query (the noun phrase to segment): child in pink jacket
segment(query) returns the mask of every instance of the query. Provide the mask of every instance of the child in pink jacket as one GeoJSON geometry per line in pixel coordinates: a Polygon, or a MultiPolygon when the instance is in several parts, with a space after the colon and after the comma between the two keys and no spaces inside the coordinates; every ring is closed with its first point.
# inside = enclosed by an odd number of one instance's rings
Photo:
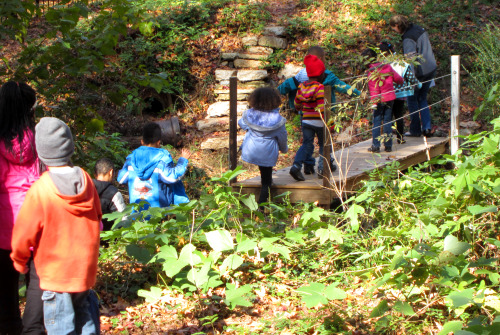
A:
{"type": "MultiPolygon", "coordinates": [[[[18,286],[19,274],[15,269],[10,258],[12,233],[15,220],[29,188],[40,175],[37,153],[35,149],[34,128],[34,113],[33,108],[36,102],[36,92],[26,83],[10,81],[2,85],[0,89],[0,267],[2,272],[0,276],[0,334],[17,334],[21,332],[22,328],[19,306],[18,286]]],[[[25,315],[29,313],[25,310],[25,315]]]]}
{"type": "MultiPolygon", "coordinates": [[[[394,89],[394,83],[403,84],[403,78],[388,64],[374,62],[369,65],[368,76],[368,86],[370,94],[370,101],[374,109],[372,135],[372,146],[367,150],[374,153],[380,152],[380,147],[381,127],[386,138],[384,138],[385,152],[392,152],[392,110],[393,104],[396,97],[394,89]]],[[[366,49],[361,55],[376,59],[377,54],[372,49],[366,49]]]]}

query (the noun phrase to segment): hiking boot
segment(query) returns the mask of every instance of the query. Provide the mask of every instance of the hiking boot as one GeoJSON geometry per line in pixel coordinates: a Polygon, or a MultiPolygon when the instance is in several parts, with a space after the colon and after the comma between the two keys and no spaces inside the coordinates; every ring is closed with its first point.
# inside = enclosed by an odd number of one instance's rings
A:
{"type": "Polygon", "coordinates": [[[426,129],[428,130],[424,130],[422,134],[424,135],[422,136],[428,137],[432,137],[432,134],[430,129],[426,129]]]}
{"type": "Polygon", "coordinates": [[[380,151],[380,147],[370,146],[372,147],[368,148],[368,151],[374,153],[379,153],[380,151]]]}
{"type": "Polygon", "coordinates": [[[314,166],[315,165],[304,165],[304,172],[306,175],[310,175],[315,173],[314,166]]]}
{"type": "Polygon", "coordinates": [[[385,152],[392,152],[392,147],[390,146],[386,146],[385,148],[385,152]]]}
{"type": "Polygon", "coordinates": [[[295,166],[292,166],[289,172],[292,177],[297,181],[304,181],[305,179],[305,178],[301,172],[300,169],[295,166]]]}

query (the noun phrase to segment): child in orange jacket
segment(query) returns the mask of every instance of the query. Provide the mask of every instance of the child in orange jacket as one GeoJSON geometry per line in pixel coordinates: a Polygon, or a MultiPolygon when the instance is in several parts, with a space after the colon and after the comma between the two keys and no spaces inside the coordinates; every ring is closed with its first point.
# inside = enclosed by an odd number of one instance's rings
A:
{"type": "Polygon", "coordinates": [[[99,197],[90,176],[83,169],[71,165],[70,158],[74,151],[74,145],[71,132],[67,125],[57,118],[45,117],[40,120],[35,129],[35,140],[38,156],[47,169],[28,191],[17,218],[13,233],[11,257],[17,270],[22,273],[28,272],[27,263],[31,254],[30,248],[33,247],[34,261],[40,280],[40,287],[43,291],[44,324],[49,335],[63,333],[96,334],[96,325],[89,311],[88,297],[90,288],[94,285],[96,280],[99,246],[100,223],[102,215],[99,197]]]}

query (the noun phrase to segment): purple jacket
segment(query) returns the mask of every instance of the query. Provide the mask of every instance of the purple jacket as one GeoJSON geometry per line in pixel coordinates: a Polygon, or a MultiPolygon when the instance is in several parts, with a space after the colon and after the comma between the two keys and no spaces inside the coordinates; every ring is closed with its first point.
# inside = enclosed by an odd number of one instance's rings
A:
{"type": "Polygon", "coordinates": [[[3,141],[0,141],[0,249],[11,250],[11,244],[12,232],[15,220],[29,188],[40,175],[39,163],[35,147],[34,133],[29,130],[25,132],[22,143],[19,143],[17,139],[13,141],[11,150],[8,151],[3,141]]]}

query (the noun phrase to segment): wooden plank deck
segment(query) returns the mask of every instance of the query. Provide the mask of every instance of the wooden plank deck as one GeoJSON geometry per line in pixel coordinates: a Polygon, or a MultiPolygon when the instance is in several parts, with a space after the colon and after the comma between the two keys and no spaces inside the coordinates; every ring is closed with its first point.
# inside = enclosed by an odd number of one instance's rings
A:
{"type": "MultiPolygon", "coordinates": [[[[338,167],[337,171],[333,172],[329,187],[323,187],[323,180],[318,178],[316,174],[312,175],[305,175],[306,181],[297,182],[289,174],[290,166],[273,172],[273,185],[270,195],[275,196],[290,190],[290,201],[294,203],[302,201],[309,202],[318,201],[320,205],[329,206],[334,198],[337,198],[339,193],[334,190],[336,188],[345,192],[353,191],[361,180],[367,179],[370,171],[382,167],[395,161],[400,162],[402,170],[428,160],[423,137],[406,137],[407,142],[401,145],[394,142],[393,151],[388,154],[382,150],[380,154],[373,154],[367,151],[371,144],[371,139],[334,152],[338,167]]],[[[232,183],[233,190],[241,190],[242,194],[254,193],[258,199],[260,189],[260,176],[232,183]]],[[[445,137],[431,137],[427,140],[430,158],[448,152],[449,138],[445,137]]]]}

